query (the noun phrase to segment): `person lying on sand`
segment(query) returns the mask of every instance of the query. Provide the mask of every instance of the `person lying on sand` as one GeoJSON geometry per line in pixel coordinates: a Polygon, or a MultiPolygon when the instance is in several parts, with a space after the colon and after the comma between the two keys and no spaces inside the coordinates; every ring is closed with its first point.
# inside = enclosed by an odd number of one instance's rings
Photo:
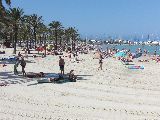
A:
{"type": "Polygon", "coordinates": [[[8,65],[5,64],[0,64],[0,67],[4,67],[8,65]]]}
{"type": "MultiPolygon", "coordinates": [[[[60,80],[64,80],[63,76],[59,74],[59,77],[55,76],[46,77],[48,76],[46,75],[42,72],[40,73],[33,73],[35,74],[34,77],[39,78],[41,77],[42,79],[37,80],[39,84],[40,83],[52,83],[53,82],[54,83],[59,81],[60,80]]],[[[32,76],[33,76],[33,75],[32,74],[32,76]]]]}
{"type": "Polygon", "coordinates": [[[5,54],[5,51],[0,51],[0,54],[5,54]]]}
{"type": "Polygon", "coordinates": [[[31,78],[36,78],[45,77],[45,74],[42,72],[38,73],[26,73],[26,77],[31,78]]]}
{"type": "Polygon", "coordinates": [[[121,61],[126,62],[133,62],[133,61],[127,58],[121,58],[121,61]]]}
{"type": "Polygon", "coordinates": [[[149,60],[138,60],[138,62],[149,62],[149,60]]]}
{"type": "Polygon", "coordinates": [[[0,83],[1,88],[3,86],[8,86],[10,84],[7,82],[4,82],[0,83]]]}

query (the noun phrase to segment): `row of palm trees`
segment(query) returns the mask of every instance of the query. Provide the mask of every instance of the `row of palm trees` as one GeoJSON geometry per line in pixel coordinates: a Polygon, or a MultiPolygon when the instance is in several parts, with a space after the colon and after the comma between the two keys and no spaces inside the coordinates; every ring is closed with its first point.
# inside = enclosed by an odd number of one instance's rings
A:
{"type": "MultiPolygon", "coordinates": [[[[45,25],[43,20],[42,17],[43,16],[38,16],[37,14],[27,15],[24,14],[23,9],[19,8],[10,8],[6,10],[3,6],[2,4],[2,0],[0,0],[0,13],[2,13],[4,14],[0,14],[0,39],[10,43],[11,41],[13,48],[14,46],[14,52],[12,53],[16,54],[16,47],[17,43],[22,44],[22,42],[25,42],[27,47],[27,48],[31,48],[31,45],[34,44],[34,48],[38,47],[37,46],[37,43],[42,43],[46,45],[46,41],[50,40],[54,44],[54,48],[56,51],[59,47],[64,47],[69,45],[72,46],[72,50],[75,50],[75,43],[79,40],[79,36],[78,31],[76,28],[72,27],[65,28],[63,27],[61,22],[57,21],[53,21],[47,25],[45,25]]],[[[10,6],[10,1],[8,0],[6,0],[6,4],[7,2],[10,6]]]]}

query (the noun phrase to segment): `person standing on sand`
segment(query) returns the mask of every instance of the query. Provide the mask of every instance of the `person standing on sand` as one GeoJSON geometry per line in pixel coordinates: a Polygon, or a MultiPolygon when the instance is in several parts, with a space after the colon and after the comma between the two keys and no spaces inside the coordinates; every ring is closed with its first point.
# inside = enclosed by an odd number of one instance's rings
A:
{"type": "Polygon", "coordinates": [[[26,63],[23,57],[21,57],[21,61],[20,65],[22,66],[22,72],[23,76],[27,76],[26,75],[25,69],[26,63]]]}
{"type": "Polygon", "coordinates": [[[60,70],[62,75],[64,75],[64,63],[65,65],[64,59],[61,58],[61,56],[59,56],[59,64],[60,70]]]}
{"type": "Polygon", "coordinates": [[[99,61],[99,65],[100,65],[98,68],[99,71],[99,68],[102,70],[102,65],[103,63],[102,58],[103,60],[102,54],[100,54],[99,61]]]}
{"type": "Polygon", "coordinates": [[[18,71],[17,68],[19,64],[19,58],[17,58],[14,66],[14,74],[17,75],[18,75],[18,71]]]}

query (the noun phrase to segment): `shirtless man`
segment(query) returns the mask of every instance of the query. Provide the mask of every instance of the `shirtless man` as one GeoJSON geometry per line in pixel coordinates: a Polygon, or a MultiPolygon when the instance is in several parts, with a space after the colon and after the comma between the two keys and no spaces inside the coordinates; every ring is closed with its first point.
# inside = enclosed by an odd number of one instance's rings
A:
{"type": "Polygon", "coordinates": [[[61,58],[61,56],[59,56],[59,65],[61,72],[62,75],[64,75],[64,63],[65,65],[64,59],[61,58]]]}

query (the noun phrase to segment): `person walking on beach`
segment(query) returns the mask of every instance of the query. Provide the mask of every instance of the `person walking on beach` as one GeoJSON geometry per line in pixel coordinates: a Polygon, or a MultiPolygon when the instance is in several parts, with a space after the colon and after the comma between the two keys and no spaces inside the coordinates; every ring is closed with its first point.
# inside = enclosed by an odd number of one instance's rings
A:
{"type": "Polygon", "coordinates": [[[23,76],[27,76],[26,75],[25,69],[26,63],[23,57],[21,57],[21,61],[20,65],[22,66],[22,72],[23,76]]]}
{"type": "Polygon", "coordinates": [[[64,59],[61,58],[61,56],[59,56],[59,64],[60,70],[62,75],[64,75],[64,63],[65,65],[64,59]]]}
{"type": "Polygon", "coordinates": [[[98,68],[99,71],[99,68],[102,70],[102,65],[103,63],[102,58],[103,60],[102,54],[100,54],[99,61],[99,65],[100,65],[98,68]]]}
{"type": "Polygon", "coordinates": [[[157,51],[155,50],[154,52],[154,56],[156,56],[157,55],[157,51]]]}
{"type": "Polygon", "coordinates": [[[18,75],[18,71],[17,68],[20,62],[19,63],[19,58],[17,58],[14,66],[14,74],[17,75],[18,75]]]}

